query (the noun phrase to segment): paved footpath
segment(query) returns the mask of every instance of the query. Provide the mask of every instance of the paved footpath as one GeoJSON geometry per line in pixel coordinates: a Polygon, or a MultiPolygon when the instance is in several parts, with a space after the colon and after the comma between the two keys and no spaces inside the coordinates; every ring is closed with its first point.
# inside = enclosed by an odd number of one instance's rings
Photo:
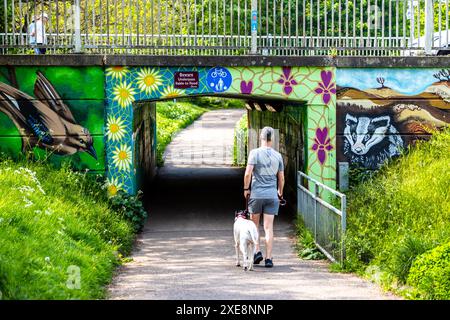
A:
{"type": "Polygon", "coordinates": [[[244,199],[241,194],[243,169],[229,167],[232,147],[222,144],[232,144],[234,124],[244,112],[239,110],[219,110],[206,113],[194,124],[177,135],[169,147],[165,167],[160,170],[149,205],[149,220],[143,232],[139,235],[132,255],[133,261],[121,267],[108,289],[110,299],[283,299],[394,299],[392,295],[383,293],[377,286],[354,275],[329,272],[327,261],[308,261],[297,258],[293,246],[294,242],[292,218],[282,212],[275,222],[274,268],[266,269],[262,264],[255,266],[255,271],[244,272],[241,268],[235,267],[235,255],[232,230],[235,210],[242,208],[244,199]],[[186,157],[187,153],[194,140],[196,144],[196,156],[186,157]],[[198,160],[199,149],[207,156],[202,160],[198,160]],[[172,154],[183,154],[183,162],[172,154]],[[225,156],[219,150],[228,150],[225,156]]]}

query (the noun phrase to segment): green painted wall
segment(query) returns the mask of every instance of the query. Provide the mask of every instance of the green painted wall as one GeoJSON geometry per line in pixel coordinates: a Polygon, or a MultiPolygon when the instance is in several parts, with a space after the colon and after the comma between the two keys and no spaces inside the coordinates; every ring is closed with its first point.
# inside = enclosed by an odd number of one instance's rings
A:
{"type": "MultiPolygon", "coordinates": [[[[2,92],[10,96],[0,96],[0,138],[0,151],[16,159],[21,155],[23,143],[21,138],[27,135],[19,128],[28,127],[31,123],[19,125],[13,122],[14,118],[21,115],[25,118],[32,113],[34,118],[42,116],[56,103],[65,106],[74,117],[69,121],[65,121],[65,125],[74,127],[78,125],[87,129],[92,140],[97,155],[97,159],[85,152],[82,145],[77,146],[77,151],[62,150],[60,155],[56,155],[49,145],[45,147],[30,146],[29,151],[38,159],[46,158],[55,165],[59,165],[63,162],[70,162],[73,167],[80,170],[87,169],[97,172],[103,173],[105,169],[104,144],[103,138],[104,116],[104,70],[100,67],[27,67],[1,66],[0,71],[0,82],[3,86],[2,92]],[[58,98],[47,96],[43,99],[36,99],[35,88],[38,76],[36,72],[41,72],[59,96],[58,98]],[[18,103],[18,114],[8,116],[6,112],[15,106],[11,103],[12,99],[18,103]],[[16,92],[17,96],[11,97],[11,92],[16,92]],[[36,114],[34,106],[40,109],[36,114]],[[17,90],[9,89],[8,85],[17,90]]],[[[57,119],[52,115],[52,124],[48,124],[48,119],[41,119],[46,126],[46,130],[51,131],[63,116],[57,113],[57,119]]],[[[60,137],[55,137],[54,144],[62,142],[60,137]]]]}

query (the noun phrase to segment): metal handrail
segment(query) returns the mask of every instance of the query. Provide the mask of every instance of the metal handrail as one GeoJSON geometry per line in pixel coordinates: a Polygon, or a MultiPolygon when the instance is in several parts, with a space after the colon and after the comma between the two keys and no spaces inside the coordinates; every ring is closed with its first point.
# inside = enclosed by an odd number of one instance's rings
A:
{"type": "MultiPolygon", "coordinates": [[[[307,175],[301,171],[298,171],[298,176],[297,187],[299,188],[317,202],[334,212],[336,214],[340,216],[341,228],[341,264],[345,261],[345,244],[346,222],[346,195],[330,187],[307,175]],[[319,190],[319,187],[323,189],[340,198],[340,209],[338,209],[321,197],[319,190]],[[302,178],[306,179],[314,184],[313,186],[314,192],[311,192],[309,189],[302,185],[302,178]]],[[[314,228],[314,241],[319,250],[327,256],[327,258],[334,262],[337,260],[324,248],[316,241],[316,225],[314,228]]],[[[317,215],[316,208],[314,213],[315,217],[317,215]]]]}

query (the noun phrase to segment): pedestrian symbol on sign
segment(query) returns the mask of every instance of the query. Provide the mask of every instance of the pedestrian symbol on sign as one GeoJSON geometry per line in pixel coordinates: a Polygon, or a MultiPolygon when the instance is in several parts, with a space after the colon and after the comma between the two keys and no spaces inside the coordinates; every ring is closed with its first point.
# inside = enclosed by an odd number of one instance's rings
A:
{"type": "Polygon", "coordinates": [[[211,89],[215,92],[223,92],[229,89],[231,85],[232,81],[232,78],[231,74],[226,68],[222,67],[215,67],[211,69],[210,69],[207,76],[207,82],[210,88],[211,89]]]}

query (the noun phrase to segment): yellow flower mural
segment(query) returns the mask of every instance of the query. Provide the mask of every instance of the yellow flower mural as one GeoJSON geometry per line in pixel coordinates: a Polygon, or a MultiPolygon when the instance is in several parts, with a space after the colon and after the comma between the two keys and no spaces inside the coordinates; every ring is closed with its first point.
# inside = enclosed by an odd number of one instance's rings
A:
{"type": "Polygon", "coordinates": [[[117,118],[111,115],[112,116],[108,116],[106,130],[106,135],[108,139],[108,140],[117,141],[121,140],[126,132],[125,126],[124,122],[120,116],[118,117],[117,118]]]}
{"type": "Polygon", "coordinates": [[[122,189],[123,185],[124,184],[120,183],[117,177],[114,177],[107,179],[106,186],[108,194],[111,197],[116,195],[118,191],[122,189]]]}
{"type": "Polygon", "coordinates": [[[160,74],[154,69],[146,68],[142,68],[137,74],[137,79],[136,77],[137,84],[140,90],[148,94],[149,94],[153,91],[155,91],[158,87],[162,85],[162,78],[160,74]]]}
{"type": "Polygon", "coordinates": [[[176,89],[172,86],[168,86],[163,90],[162,95],[162,97],[165,98],[175,98],[179,96],[183,95],[183,90],[177,89],[176,89]]]}
{"type": "Polygon", "coordinates": [[[126,80],[116,86],[114,89],[113,94],[114,98],[113,99],[117,101],[122,108],[124,108],[128,107],[131,103],[135,101],[135,97],[134,96],[136,93],[135,89],[133,88],[131,83],[127,84],[126,80]]]}
{"type": "Polygon", "coordinates": [[[114,165],[118,168],[119,171],[129,171],[131,166],[132,160],[132,154],[131,147],[125,144],[121,144],[120,146],[115,148],[116,149],[112,152],[113,156],[112,157],[114,165]]]}
{"type": "Polygon", "coordinates": [[[106,69],[106,76],[108,76],[112,78],[113,79],[117,79],[121,80],[129,71],[128,67],[122,66],[113,66],[115,67],[110,67],[106,69]]]}

